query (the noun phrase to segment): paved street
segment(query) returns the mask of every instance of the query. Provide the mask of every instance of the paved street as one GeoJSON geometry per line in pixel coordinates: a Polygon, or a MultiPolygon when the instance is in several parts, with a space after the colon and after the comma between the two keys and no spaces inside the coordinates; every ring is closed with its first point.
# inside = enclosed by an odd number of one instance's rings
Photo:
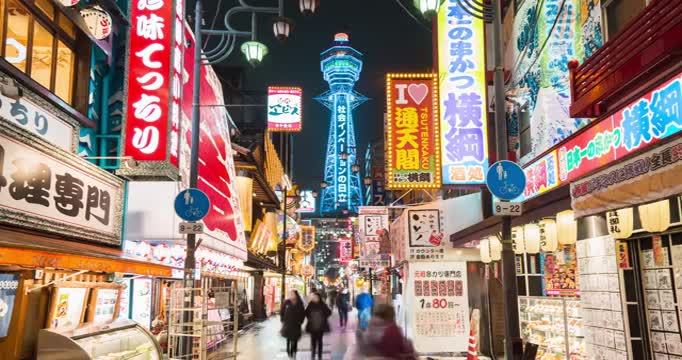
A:
{"type": "MultiPolygon", "coordinates": [[[[264,360],[287,359],[285,339],[280,336],[279,331],[281,326],[279,316],[275,316],[266,321],[252,327],[239,336],[238,349],[239,354],[238,359],[243,360],[264,360]]],[[[323,360],[334,360],[353,359],[353,354],[355,350],[355,332],[358,314],[354,311],[349,314],[348,327],[344,330],[340,329],[338,313],[335,309],[329,323],[333,331],[325,335],[323,343],[323,360]]],[[[297,360],[307,360],[311,358],[310,336],[305,332],[299,343],[297,360]]]]}

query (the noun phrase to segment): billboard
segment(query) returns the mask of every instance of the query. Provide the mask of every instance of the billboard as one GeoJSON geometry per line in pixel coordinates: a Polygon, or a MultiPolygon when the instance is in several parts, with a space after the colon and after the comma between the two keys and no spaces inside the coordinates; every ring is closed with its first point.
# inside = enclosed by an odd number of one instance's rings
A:
{"type": "MultiPolygon", "coordinates": [[[[228,121],[229,115],[223,106],[201,107],[201,127],[199,153],[198,188],[207,194],[211,201],[211,208],[208,214],[202,221],[206,228],[201,238],[204,246],[244,260],[248,257],[243,222],[236,185],[236,177],[228,121]]],[[[183,123],[181,127],[180,148],[180,172],[184,188],[188,186],[190,164],[192,96],[185,96],[182,100],[183,123]]],[[[211,66],[201,66],[201,75],[200,92],[202,104],[211,105],[224,105],[224,98],[220,81],[211,66]]],[[[183,85],[183,92],[192,94],[192,72],[194,61],[192,56],[194,41],[192,34],[187,28],[185,36],[191,44],[185,50],[185,71],[189,75],[183,85]]]]}
{"type": "Polygon", "coordinates": [[[280,87],[273,86],[268,87],[267,114],[267,118],[268,130],[274,132],[300,132],[302,129],[302,89],[299,87],[280,87]]]}
{"type": "Polygon", "coordinates": [[[299,206],[296,212],[301,213],[316,213],[316,199],[313,195],[313,190],[303,190],[301,192],[299,206]]]}
{"type": "Polygon", "coordinates": [[[450,0],[446,5],[440,7],[437,18],[438,46],[438,63],[440,83],[440,123],[443,184],[485,184],[485,178],[488,168],[488,134],[487,123],[485,67],[484,21],[472,16],[464,10],[458,2],[450,0]]]}
{"type": "Polygon", "coordinates": [[[438,188],[441,184],[439,133],[436,121],[438,117],[438,97],[435,93],[438,88],[438,80],[436,74],[388,74],[386,86],[387,96],[387,120],[386,124],[387,142],[386,150],[387,168],[387,188],[392,189],[423,188],[438,188]]]}
{"type": "Polygon", "coordinates": [[[125,125],[124,155],[139,161],[169,161],[175,166],[179,165],[177,154],[180,117],[180,105],[182,70],[182,56],[184,44],[183,29],[183,1],[154,1],[142,0],[132,7],[130,16],[131,24],[127,86],[128,98],[125,125]]]}

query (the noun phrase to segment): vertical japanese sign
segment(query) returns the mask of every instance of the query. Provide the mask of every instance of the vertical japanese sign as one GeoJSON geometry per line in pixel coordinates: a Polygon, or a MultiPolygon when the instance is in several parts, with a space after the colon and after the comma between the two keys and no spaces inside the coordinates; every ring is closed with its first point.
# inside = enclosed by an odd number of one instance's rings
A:
{"type": "Polygon", "coordinates": [[[381,242],[383,239],[383,234],[389,232],[389,221],[388,208],[381,206],[367,206],[363,207],[359,207],[359,225],[360,241],[362,249],[361,256],[364,259],[369,259],[381,253],[381,242]]]}
{"type": "Polygon", "coordinates": [[[190,92],[183,94],[183,87],[182,83],[183,73],[183,58],[185,41],[184,32],[184,0],[175,0],[175,11],[173,33],[173,53],[172,57],[173,61],[172,80],[171,117],[170,140],[170,163],[176,167],[179,166],[178,156],[180,139],[179,138],[181,118],[182,114],[181,107],[181,96],[190,97],[194,95],[190,92]]]}
{"type": "Polygon", "coordinates": [[[416,351],[420,353],[443,352],[467,352],[469,337],[469,303],[467,281],[466,262],[432,262],[428,263],[409,263],[408,291],[410,295],[408,308],[413,310],[408,312],[410,317],[408,334],[413,340],[416,351]]]}
{"type": "Polygon", "coordinates": [[[272,86],[268,88],[268,111],[267,118],[268,130],[274,132],[300,132],[302,129],[302,89],[298,87],[276,87],[272,86]]]}
{"type": "MultiPolygon", "coordinates": [[[[198,188],[206,193],[211,201],[211,208],[208,214],[202,221],[206,227],[202,236],[203,246],[235,257],[246,261],[247,251],[244,227],[235,180],[236,176],[234,165],[228,121],[229,117],[224,105],[222,86],[211,66],[202,66],[200,88],[202,104],[215,106],[201,108],[201,121],[199,155],[198,188]]],[[[191,143],[191,129],[192,97],[184,96],[182,102],[183,120],[180,137],[180,174],[183,181],[189,178],[191,143]]],[[[186,27],[185,38],[189,39],[189,45],[185,49],[185,73],[192,74],[194,60],[192,56],[194,41],[193,35],[186,27]]],[[[189,75],[183,85],[185,93],[192,93],[192,75],[189,75]]],[[[185,182],[184,187],[189,185],[185,182]]]]}
{"type": "Polygon", "coordinates": [[[483,20],[474,17],[467,13],[456,0],[448,0],[440,9],[438,15],[438,61],[440,80],[440,97],[441,101],[440,122],[443,184],[484,184],[488,166],[488,154],[486,112],[486,102],[484,24],[483,20]]]}
{"type": "Polygon", "coordinates": [[[372,176],[372,198],[371,205],[380,206],[386,205],[386,198],[385,183],[384,170],[383,166],[373,166],[371,170],[372,176]]]}
{"type": "Polygon", "coordinates": [[[349,237],[344,236],[339,238],[339,261],[343,263],[347,263],[353,259],[352,241],[349,237]]]}
{"type": "Polygon", "coordinates": [[[438,112],[438,97],[435,93],[438,88],[438,80],[436,74],[387,74],[387,81],[387,151],[387,187],[392,189],[405,188],[438,188],[441,184],[439,133],[437,124],[438,112]]]}
{"type": "Polygon", "coordinates": [[[335,154],[337,154],[336,159],[337,165],[335,170],[336,176],[336,181],[334,185],[336,188],[336,202],[340,204],[339,208],[344,208],[349,200],[350,184],[350,168],[348,159],[343,159],[339,154],[349,152],[348,143],[348,112],[351,111],[347,95],[341,94],[336,97],[337,101],[335,104],[334,115],[337,119],[336,140],[336,149],[335,154]]]}
{"type": "MultiPolygon", "coordinates": [[[[182,34],[182,1],[176,2],[179,13],[174,15],[174,2],[167,0],[133,0],[130,13],[131,26],[129,50],[128,83],[128,99],[124,151],[125,155],[141,161],[166,161],[169,148],[169,133],[176,127],[171,136],[177,136],[177,123],[169,127],[169,113],[175,117],[172,121],[179,121],[179,112],[172,114],[172,110],[179,111],[180,77],[181,61],[182,34]],[[174,25],[176,30],[174,35],[173,30],[174,25]],[[171,97],[171,92],[177,93],[171,97]]],[[[177,153],[174,161],[177,163],[177,153]]]]}

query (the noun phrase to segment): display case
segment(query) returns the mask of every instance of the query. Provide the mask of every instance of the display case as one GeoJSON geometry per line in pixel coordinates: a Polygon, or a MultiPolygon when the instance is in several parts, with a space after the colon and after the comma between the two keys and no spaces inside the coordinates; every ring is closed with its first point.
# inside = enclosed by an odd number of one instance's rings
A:
{"type": "Polygon", "coordinates": [[[580,301],[576,299],[539,297],[519,297],[519,307],[521,334],[525,342],[529,342],[540,345],[536,359],[547,360],[563,359],[572,360],[580,360],[585,359],[583,331],[583,322],[580,301]]]}
{"type": "Polygon", "coordinates": [[[52,329],[44,329],[39,332],[37,354],[37,360],[57,360],[61,359],[78,360],[161,360],[161,350],[155,338],[145,329],[133,321],[125,320],[106,325],[88,324],[70,330],[52,329]]]}

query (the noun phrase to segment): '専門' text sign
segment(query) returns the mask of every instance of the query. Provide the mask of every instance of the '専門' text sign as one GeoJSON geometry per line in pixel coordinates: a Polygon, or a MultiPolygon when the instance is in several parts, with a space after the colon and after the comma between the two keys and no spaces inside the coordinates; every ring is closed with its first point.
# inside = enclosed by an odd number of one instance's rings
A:
{"type": "Polygon", "coordinates": [[[483,20],[473,17],[463,9],[457,0],[448,0],[441,7],[438,14],[438,63],[440,79],[440,101],[441,111],[440,122],[443,184],[484,184],[488,165],[488,146],[487,141],[485,63],[484,25],[483,20]]]}
{"type": "Polygon", "coordinates": [[[387,154],[388,188],[396,189],[413,188],[437,188],[441,185],[439,135],[437,122],[438,114],[438,105],[437,98],[438,81],[436,74],[387,74],[387,110],[388,114],[387,129],[387,154]]]}

